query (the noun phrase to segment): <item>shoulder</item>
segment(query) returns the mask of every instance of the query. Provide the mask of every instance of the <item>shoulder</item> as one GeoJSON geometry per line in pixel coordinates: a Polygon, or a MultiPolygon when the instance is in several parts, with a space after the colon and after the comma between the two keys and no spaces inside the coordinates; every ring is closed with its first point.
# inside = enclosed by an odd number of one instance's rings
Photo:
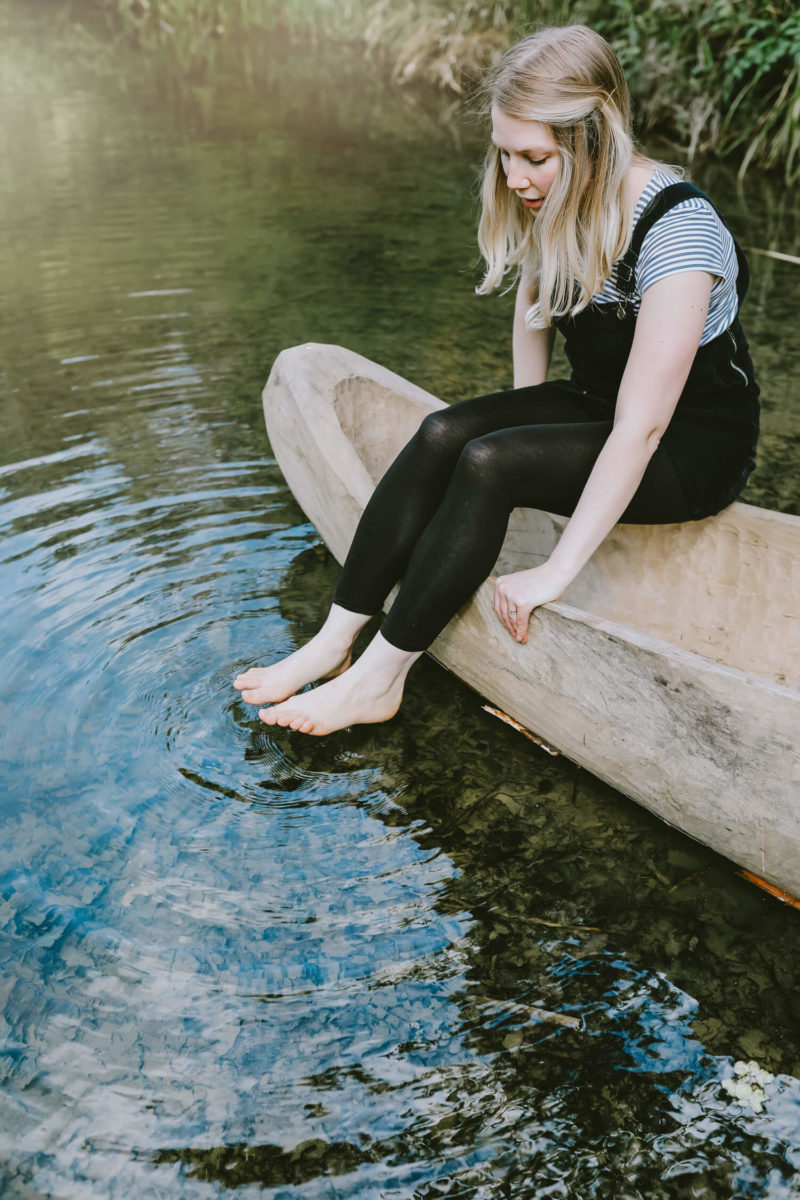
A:
{"type": "Polygon", "coordinates": [[[666,212],[655,222],[645,236],[640,254],[655,245],[669,241],[676,241],[682,237],[687,237],[692,241],[697,240],[710,241],[718,245],[731,236],[725,225],[709,200],[699,197],[691,197],[681,201],[666,212]]]}
{"type": "Polygon", "coordinates": [[[644,237],[637,263],[636,274],[638,289],[642,292],[664,276],[687,270],[704,270],[721,280],[735,278],[736,260],[732,236],[711,203],[706,198],[692,197],[680,202],[659,218],[644,237]]]}

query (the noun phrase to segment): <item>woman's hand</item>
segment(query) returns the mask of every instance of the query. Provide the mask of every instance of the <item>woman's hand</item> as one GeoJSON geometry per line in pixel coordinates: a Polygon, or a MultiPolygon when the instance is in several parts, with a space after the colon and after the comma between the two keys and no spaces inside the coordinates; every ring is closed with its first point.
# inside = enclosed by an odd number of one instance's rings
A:
{"type": "Polygon", "coordinates": [[[538,606],[559,599],[570,581],[558,573],[548,561],[539,566],[523,571],[497,577],[496,582],[494,608],[501,621],[517,642],[526,643],[528,639],[528,625],[531,612],[538,606]]]}

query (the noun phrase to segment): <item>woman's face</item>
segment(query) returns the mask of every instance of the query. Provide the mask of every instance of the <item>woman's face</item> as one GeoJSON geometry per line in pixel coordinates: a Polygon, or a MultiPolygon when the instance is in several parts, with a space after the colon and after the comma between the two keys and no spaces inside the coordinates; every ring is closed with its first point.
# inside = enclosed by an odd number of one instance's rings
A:
{"type": "Polygon", "coordinates": [[[514,118],[493,107],[492,112],[492,141],[500,151],[502,165],[509,188],[515,192],[524,206],[534,213],[539,210],[559,172],[561,165],[560,151],[549,127],[541,123],[514,118]]]}

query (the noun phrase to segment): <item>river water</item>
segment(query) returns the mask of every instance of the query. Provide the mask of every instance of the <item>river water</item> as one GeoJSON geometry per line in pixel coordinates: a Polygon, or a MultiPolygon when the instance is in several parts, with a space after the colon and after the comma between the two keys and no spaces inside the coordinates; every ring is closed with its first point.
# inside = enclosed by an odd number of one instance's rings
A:
{"type": "MultiPolygon", "coordinates": [[[[372,77],[357,57],[255,45],[239,76],[159,89],[148,63],[6,5],[2,10],[2,447],[0,463],[3,834],[0,850],[0,1195],[12,1197],[203,1197],[556,1198],[790,1197],[800,1195],[800,917],[739,879],[733,866],[678,834],[565,759],[551,758],[480,710],[480,699],[427,659],[414,669],[404,710],[390,724],[313,740],[266,730],[230,689],[237,669],[288,652],[315,628],[335,580],[335,567],[283,482],[266,443],[258,394],[280,348],[308,340],[344,343],[452,400],[509,381],[509,300],[475,297],[474,184],[480,157],[479,133],[440,105],[413,99],[372,77]],[[722,1086],[737,1059],[754,1060],[774,1074],[761,1112],[733,1100],[722,1086]]],[[[747,500],[795,512],[800,509],[797,311],[800,268],[755,254],[746,322],[765,391],[764,441],[747,500]]],[[[698,171],[747,244],[797,253],[799,206],[778,180],[751,175],[741,188],[720,166],[698,171]]]]}

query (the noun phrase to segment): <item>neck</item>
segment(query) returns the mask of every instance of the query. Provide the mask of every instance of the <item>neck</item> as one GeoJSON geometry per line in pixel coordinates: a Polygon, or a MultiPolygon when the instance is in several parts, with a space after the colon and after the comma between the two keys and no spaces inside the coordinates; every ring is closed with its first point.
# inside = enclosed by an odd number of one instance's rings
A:
{"type": "Polygon", "coordinates": [[[637,159],[632,164],[628,173],[626,188],[626,199],[629,225],[632,225],[636,207],[644,189],[651,179],[654,173],[654,165],[647,160],[637,159]]]}

